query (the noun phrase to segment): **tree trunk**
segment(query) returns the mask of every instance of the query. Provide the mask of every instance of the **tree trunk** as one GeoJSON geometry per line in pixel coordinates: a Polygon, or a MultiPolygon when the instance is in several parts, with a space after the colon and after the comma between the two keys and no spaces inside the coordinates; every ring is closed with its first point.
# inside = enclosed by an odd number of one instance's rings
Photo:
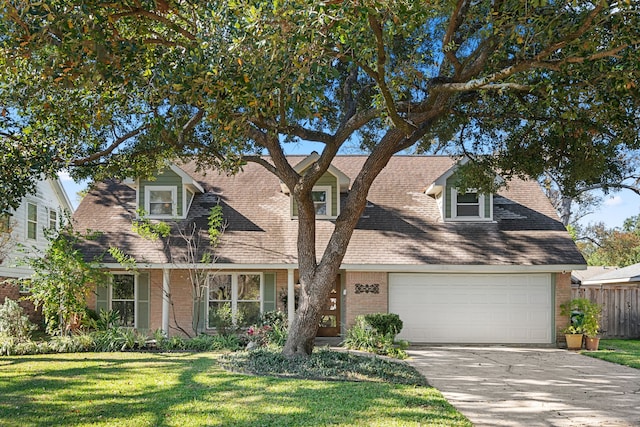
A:
{"type": "Polygon", "coordinates": [[[566,196],[562,196],[560,203],[560,215],[561,221],[565,227],[569,224],[571,218],[572,210],[572,206],[573,198],[566,196]]]}
{"type": "Polygon", "coordinates": [[[334,286],[340,263],[336,263],[333,267],[324,269],[322,274],[315,274],[310,281],[301,280],[301,292],[299,306],[297,310],[295,318],[289,329],[289,335],[283,351],[286,356],[307,356],[311,354],[313,349],[314,343],[320,320],[322,311],[331,290],[334,286]]]}
{"type": "Polygon", "coordinates": [[[289,329],[289,334],[282,353],[290,357],[298,355],[307,356],[311,354],[323,307],[334,284],[353,232],[365,207],[369,189],[375,179],[398,149],[398,143],[404,138],[404,134],[396,129],[392,129],[385,136],[374,152],[369,156],[353,183],[340,214],[335,223],[335,228],[318,265],[315,247],[315,210],[311,195],[313,182],[297,186],[291,193],[298,205],[298,260],[301,289],[300,301],[296,316],[289,329]]]}

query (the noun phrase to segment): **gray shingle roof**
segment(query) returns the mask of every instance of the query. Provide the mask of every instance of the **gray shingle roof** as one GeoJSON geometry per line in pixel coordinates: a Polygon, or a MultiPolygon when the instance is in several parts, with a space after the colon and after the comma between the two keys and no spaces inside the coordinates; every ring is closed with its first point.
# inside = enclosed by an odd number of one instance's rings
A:
{"type": "Polygon", "coordinates": [[[584,280],[583,279],[583,284],[591,284],[604,283],[640,281],[640,263],[621,268],[616,268],[608,270],[602,273],[584,280]]]}
{"type": "MultiPolygon", "coordinates": [[[[424,193],[425,189],[454,163],[449,157],[394,156],[374,183],[368,197],[369,204],[353,233],[343,264],[386,264],[409,265],[436,264],[459,265],[553,265],[584,264],[584,260],[560,222],[553,208],[535,181],[513,180],[508,188],[494,197],[494,223],[455,223],[442,221],[436,200],[424,193]]],[[[282,193],[279,180],[259,165],[250,163],[237,175],[229,176],[213,171],[197,173],[195,163],[180,166],[203,186],[207,193],[196,195],[187,221],[194,221],[205,230],[207,213],[218,195],[228,225],[218,252],[218,262],[242,264],[284,264],[297,263],[297,220],[291,219],[289,195],[282,193]]],[[[131,231],[131,221],[135,216],[135,191],[120,183],[109,181],[96,185],[82,201],[74,216],[78,230],[90,229],[102,231],[102,236],[84,247],[88,258],[103,254],[109,246],[115,246],[134,256],[138,262],[162,263],[169,262],[171,252],[176,260],[183,249],[178,239],[173,239],[170,251],[160,243],[144,240],[131,231]]],[[[338,156],[332,164],[353,180],[366,160],[366,156],[338,156]]],[[[333,228],[333,222],[317,221],[317,249],[320,256],[333,228]]],[[[290,164],[297,164],[304,157],[289,157],[290,164]]],[[[107,254],[103,261],[114,262],[107,254]]]]}

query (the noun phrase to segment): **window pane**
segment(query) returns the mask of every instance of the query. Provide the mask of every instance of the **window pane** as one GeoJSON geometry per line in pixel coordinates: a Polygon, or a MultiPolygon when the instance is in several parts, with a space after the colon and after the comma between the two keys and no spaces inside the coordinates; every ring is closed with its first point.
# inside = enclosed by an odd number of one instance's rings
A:
{"type": "Polygon", "coordinates": [[[238,275],[238,301],[247,300],[260,300],[260,275],[238,275]]]}
{"type": "Polygon", "coordinates": [[[168,190],[151,190],[150,193],[150,202],[153,203],[171,203],[173,202],[172,191],[168,190]]]}
{"type": "Polygon", "coordinates": [[[334,315],[323,315],[320,320],[320,322],[319,326],[322,327],[337,327],[337,317],[334,315]]]}
{"type": "Polygon", "coordinates": [[[173,197],[173,192],[170,190],[151,190],[149,193],[149,206],[150,214],[155,215],[173,215],[173,206],[174,202],[173,197]]]}
{"type": "Polygon", "coordinates": [[[37,219],[38,215],[37,210],[37,205],[28,202],[27,207],[27,238],[32,239],[37,239],[37,219]]]}
{"type": "Polygon", "coordinates": [[[314,202],[326,202],[326,191],[313,191],[312,194],[312,198],[314,202]]]}
{"type": "Polygon", "coordinates": [[[222,325],[226,324],[230,324],[231,317],[232,319],[230,302],[216,301],[210,301],[208,304],[208,319],[207,323],[209,328],[216,328],[222,325]]]}
{"type": "Polygon", "coordinates": [[[135,317],[134,308],[135,306],[134,301],[112,301],[112,310],[118,312],[119,316],[119,326],[126,327],[135,327],[135,317]]]}
{"type": "Polygon", "coordinates": [[[458,194],[457,197],[457,202],[460,203],[479,203],[478,198],[478,194],[469,192],[470,193],[462,194],[458,194]]]}
{"type": "Polygon", "coordinates": [[[316,215],[327,215],[327,191],[312,191],[312,198],[314,202],[315,211],[316,215]]]}
{"type": "Polygon", "coordinates": [[[150,203],[150,214],[155,215],[172,215],[173,211],[173,207],[171,203],[150,203]]]}
{"type": "Polygon", "coordinates": [[[209,301],[231,301],[231,296],[232,284],[231,275],[216,275],[212,276],[209,276],[209,301]]]}
{"type": "Polygon", "coordinates": [[[135,279],[133,275],[115,275],[113,280],[112,295],[112,299],[117,300],[134,300],[134,287],[135,279]]]}
{"type": "Polygon", "coordinates": [[[27,217],[29,221],[37,222],[37,205],[28,202],[27,207],[27,217]]]}
{"type": "Polygon", "coordinates": [[[27,225],[27,237],[30,239],[36,239],[37,229],[37,223],[29,222],[27,225]]]}
{"type": "Polygon", "coordinates": [[[49,212],[49,227],[55,229],[57,226],[57,211],[50,209],[49,212]]]}
{"type": "Polygon", "coordinates": [[[237,313],[238,326],[249,326],[258,322],[260,317],[260,302],[238,302],[237,307],[238,315],[237,313]]]}
{"type": "Polygon", "coordinates": [[[469,216],[478,217],[479,215],[479,206],[477,205],[458,205],[457,208],[457,216],[469,216]]]}

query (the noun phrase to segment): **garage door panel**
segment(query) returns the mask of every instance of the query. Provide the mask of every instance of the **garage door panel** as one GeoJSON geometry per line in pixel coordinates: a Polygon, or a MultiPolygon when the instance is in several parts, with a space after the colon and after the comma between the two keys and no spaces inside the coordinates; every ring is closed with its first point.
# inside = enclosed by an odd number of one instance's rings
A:
{"type": "Polygon", "coordinates": [[[465,274],[389,274],[389,311],[399,314],[405,325],[399,337],[415,342],[497,343],[550,343],[552,339],[552,295],[551,278],[549,274],[502,275],[496,274],[475,275],[465,274]]]}

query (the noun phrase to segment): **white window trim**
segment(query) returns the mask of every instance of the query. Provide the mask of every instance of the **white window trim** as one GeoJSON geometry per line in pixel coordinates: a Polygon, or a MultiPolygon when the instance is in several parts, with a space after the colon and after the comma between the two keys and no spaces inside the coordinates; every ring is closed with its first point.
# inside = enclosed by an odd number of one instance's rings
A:
{"type": "Polygon", "coordinates": [[[107,291],[107,307],[109,311],[113,310],[112,306],[113,282],[113,277],[117,275],[126,275],[135,277],[134,278],[134,329],[138,327],[138,274],[125,271],[113,271],[112,276],[109,280],[107,291]]]}
{"type": "MultiPolygon", "coordinates": [[[[453,221],[492,221],[493,215],[493,211],[492,206],[490,206],[490,213],[489,217],[484,217],[485,209],[485,194],[481,193],[476,189],[471,188],[466,191],[468,193],[470,192],[478,194],[479,216],[457,216],[457,200],[458,190],[455,188],[451,188],[451,217],[446,220],[453,221]]],[[[491,205],[493,200],[492,195],[490,193],[490,201],[491,205]]]]}
{"type": "Polygon", "coordinates": [[[205,313],[205,329],[212,330],[216,328],[209,325],[209,306],[210,301],[218,301],[222,302],[227,300],[209,300],[209,294],[210,278],[219,275],[224,275],[231,276],[231,302],[232,314],[235,324],[237,310],[238,296],[238,276],[243,275],[256,275],[260,277],[260,291],[259,300],[241,300],[244,302],[259,302],[260,306],[260,313],[264,313],[264,273],[260,272],[250,271],[229,272],[226,271],[222,272],[210,273],[207,275],[206,296],[205,304],[206,308],[205,313]]]}
{"type": "Polygon", "coordinates": [[[48,208],[47,211],[47,220],[48,228],[53,229],[57,229],[57,228],[59,224],[59,216],[58,211],[54,208],[48,208]],[[51,214],[54,213],[55,215],[55,224],[52,228],[52,221],[51,214]]]}
{"type": "MultiPolygon", "coordinates": [[[[331,215],[332,211],[332,186],[314,186],[311,192],[317,192],[324,191],[326,194],[326,209],[327,215],[316,215],[316,218],[326,219],[327,218],[335,218],[335,216],[331,215]]],[[[315,211],[315,205],[314,208],[315,211]]]]}
{"type": "Polygon", "coordinates": [[[145,188],[145,206],[144,208],[146,213],[149,218],[173,218],[177,216],[177,207],[178,203],[177,192],[177,186],[164,186],[147,185],[145,188]],[[172,201],[172,214],[168,215],[160,214],[162,215],[155,214],[151,214],[150,203],[150,195],[151,191],[171,191],[172,201]]]}
{"type": "Polygon", "coordinates": [[[38,236],[39,213],[38,204],[34,202],[27,202],[25,206],[25,239],[28,240],[36,241],[38,236]],[[29,205],[34,205],[36,210],[35,229],[35,237],[29,237],[29,224],[34,222],[29,219],[29,205]]]}
{"type": "Polygon", "coordinates": [[[186,218],[187,215],[191,208],[193,201],[195,198],[195,193],[189,189],[183,186],[183,214],[180,218],[186,218]]]}

